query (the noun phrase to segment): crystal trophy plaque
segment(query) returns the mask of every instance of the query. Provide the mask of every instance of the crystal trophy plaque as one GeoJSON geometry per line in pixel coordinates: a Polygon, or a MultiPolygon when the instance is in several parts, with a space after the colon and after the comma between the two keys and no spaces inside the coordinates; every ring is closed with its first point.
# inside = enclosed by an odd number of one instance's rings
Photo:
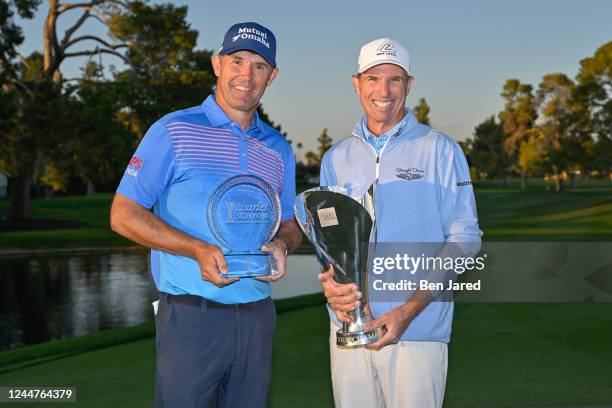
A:
{"type": "Polygon", "coordinates": [[[225,277],[251,277],[273,275],[279,272],[274,258],[271,254],[261,251],[261,247],[272,239],[279,228],[281,216],[280,200],[277,192],[265,181],[258,177],[250,175],[240,175],[229,178],[217,187],[210,197],[207,208],[207,220],[211,231],[219,243],[228,265],[228,273],[225,277]]]}

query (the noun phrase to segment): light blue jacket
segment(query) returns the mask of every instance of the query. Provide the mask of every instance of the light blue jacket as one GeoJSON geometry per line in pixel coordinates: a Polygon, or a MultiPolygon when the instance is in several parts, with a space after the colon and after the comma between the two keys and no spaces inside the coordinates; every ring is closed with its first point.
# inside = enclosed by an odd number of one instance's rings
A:
{"type": "MultiPolygon", "coordinates": [[[[406,108],[406,114],[379,154],[365,139],[361,120],[357,123],[351,136],[335,144],[324,155],[321,168],[321,186],[344,186],[351,196],[361,196],[374,182],[375,186],[376,241],[390,243],[458,242],[480,242],[482,233],[478,225],[475,200],[467,162],[460,146],[448,136],[418,122],[410,110],[406,108]]],[[[453,302],[434,301],[413,320],[402,336],[401,340],[450,342],[453,308],[453,302]]],[[[403,302],[371,302],[372,313],[378,317],[403,302]]],[[[339,325],[333,312],[329,316],[339,325]]]]}

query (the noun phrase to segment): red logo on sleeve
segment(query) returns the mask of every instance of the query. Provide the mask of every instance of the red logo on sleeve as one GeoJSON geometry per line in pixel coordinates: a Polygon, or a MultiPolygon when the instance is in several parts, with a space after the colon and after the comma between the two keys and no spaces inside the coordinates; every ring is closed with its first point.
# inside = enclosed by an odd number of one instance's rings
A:
{"type": "Polygon", "coordinates": [[[130,175],[134,177],[136,177],[138,173],[138,170],[140,170],[142,166],[143,162],[143,160],[138,158],[135,154],[131,159],[127,167],[126,172],[130,175]]]}

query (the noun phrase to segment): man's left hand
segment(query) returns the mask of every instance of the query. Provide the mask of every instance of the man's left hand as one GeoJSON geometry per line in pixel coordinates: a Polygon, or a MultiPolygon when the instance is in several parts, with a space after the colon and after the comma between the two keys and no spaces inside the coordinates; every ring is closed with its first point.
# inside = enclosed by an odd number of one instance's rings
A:
{"type": "Polygon", "coordinates": [[[285,254],[288,249],[283,241],[276,239],[262,246],[261,250],[264,252],[271,253],[275,260],[277,264],[278,270],[278,274],[274,275],[264,276],[254,278],[263,281],[276,281],[284,277],[286,268],[286,256],[285,254]]]}
{"type": "Polygon", "coordinates": [[[366,325],[365,330],[380,329],[383,335],[375,342],[367,346],[368,349],[379,349],[389,344],[393,344],[397,343],[411,322],[433,299],[431,292],[424,290],[416,290],[409,300],[402,305],[392,309],[377,319],[366,325]]]}
{"type": "Polygon", "coordinates": [[[393,344],[397,343],[404,332],[407,328],[414,317],[414,313],[407,309],[405,304],[393,309],[383,315],[379,318],[366,325],[365,329],[367,330],[380,329],[383,335],[375,342],[367,345],[367,349],[380,349],[389,344],[393,344]]]}

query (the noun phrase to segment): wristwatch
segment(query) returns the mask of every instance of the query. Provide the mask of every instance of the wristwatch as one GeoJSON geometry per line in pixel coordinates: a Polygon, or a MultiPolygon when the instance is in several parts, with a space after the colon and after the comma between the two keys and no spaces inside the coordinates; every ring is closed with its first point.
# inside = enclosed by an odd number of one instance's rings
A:
{"type": "Polygon", "coordinates": [[[279,240],[284,244],[285,248],[284,255],[287,256],[288,254],[289,246],[286,240],[280,236],[275,237],[275,240],[279,240]]]}

